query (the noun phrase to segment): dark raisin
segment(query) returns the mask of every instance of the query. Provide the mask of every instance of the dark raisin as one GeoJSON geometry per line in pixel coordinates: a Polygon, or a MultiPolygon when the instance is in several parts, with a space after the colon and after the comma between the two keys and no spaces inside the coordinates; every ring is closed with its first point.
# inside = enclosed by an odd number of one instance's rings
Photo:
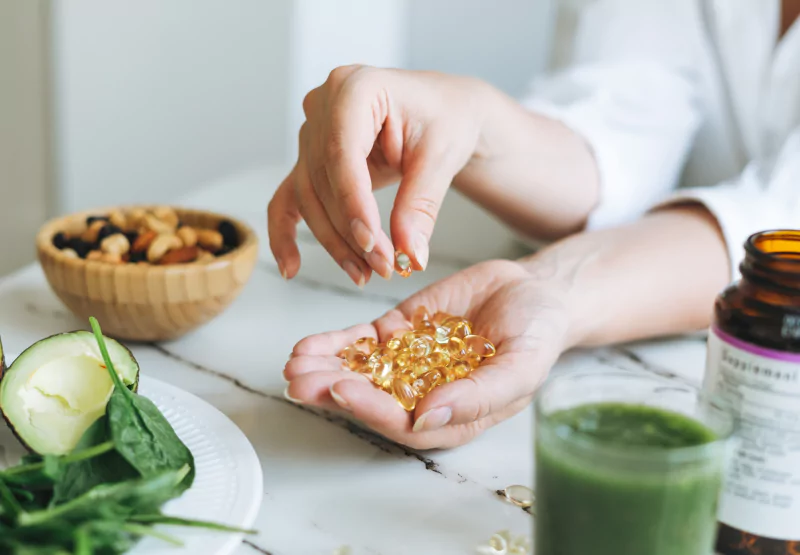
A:
{"type": "Polygon", "coordinates": [[[55,234],[52,240],[53,244],[57,249],[62,250],[68,246],[68,238],[63,232],[59,232],[55,234]]]}
{"type": "Polygon", "coordinates": [[[127,239],[132,246],[138,237],[138,232],[134,230],[131,231],[127,231],[123,233],[127,239]]]}
{"type": "Polygon", "coordinates": [[[222,256],[231,252],[235,249],[226,244],[225,243],[219,250],[215,252],[215,256],[222,256]]]}
{"type": "Polygon", "coordinates": [[[99,244],[102,240],[111,235],[118,233],[122,233],[122,230],[118,227],[112,224],[107,224],[101,228],[98,234],[97,243],[99,244]]]}
{"type": "Polygon", "coordinates": [[[68,239],[67,245],[71,248],[77,253],[80,258],[85,258],[89,251],[92,250],[92,245],[78,237],[68,239]]]}
{"type": "Polygon", "coordinates": [[[137,252],[129,252],[130,256],[129,261],[131,263],[135,263],[145,261],[147,260],[146,255],[146,251],[141,251],[137,252]]]}
{"type": "Polygon", "coordinates": [[[218,230],[223,238],[224,245],[233,248],[237,246],[239,241],[237,232],[236,227],[229,221],[225,220],[219,223],[218,230]]]}
{"type": "Polygon", "coordinates": [[[87,217],[86,221],[86,225],[89,226],[96,221],[108,221],[108,216],[96,215],[91,216],[87,217]]]}

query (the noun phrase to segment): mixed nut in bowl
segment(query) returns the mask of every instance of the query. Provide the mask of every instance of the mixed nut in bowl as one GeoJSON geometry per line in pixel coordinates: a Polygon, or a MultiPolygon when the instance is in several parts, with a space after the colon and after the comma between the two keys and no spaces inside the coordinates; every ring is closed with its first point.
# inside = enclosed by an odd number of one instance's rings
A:
{"type": "Polygon", "coordinates": [[[209,321],[224,310],[238,295],[252,273],[258,254],[257,237],[249,226],[232,218],[206,211],[163,206],[133,206],[101,210],[92,210],[55,219],[42,226],[37,238],[38,257],[51,288],[72,312],[83,319],[93,316],[104,322],[104,331],[110,336],[131,341],[159,341],[177,338],[209,321]]]}

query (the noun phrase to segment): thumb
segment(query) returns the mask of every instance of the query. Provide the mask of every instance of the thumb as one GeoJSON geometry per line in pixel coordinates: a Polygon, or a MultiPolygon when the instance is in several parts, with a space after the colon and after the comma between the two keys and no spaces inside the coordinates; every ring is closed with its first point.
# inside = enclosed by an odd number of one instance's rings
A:
{"type": "Polygon", "coordinates": [[[395,250],[410,255],[415,270],[424,270],[428,264],[429,252],[429,244],[440,209],[448,188],[456,173],[437,165],[434,161],[428,160],[415,165],[403,175],[395,200],[391,218],[391,232],[395,250]]]}
{"type": "Polygon", "coordinates": [[[470,424],[494,414],[503,413],[506,408],[520,400],[531,397],[548,373],[544,368],[539,371],[530,368],[530,353],[507,353],[487,360],[466,378],[443,384],[433,390],[418,403],[415,413],[416,417],[414,428],[414,432],[431,431],[445,425],[470,424]],[[446,422],[440,418],[443,414],[447,415],[446,422]]]}

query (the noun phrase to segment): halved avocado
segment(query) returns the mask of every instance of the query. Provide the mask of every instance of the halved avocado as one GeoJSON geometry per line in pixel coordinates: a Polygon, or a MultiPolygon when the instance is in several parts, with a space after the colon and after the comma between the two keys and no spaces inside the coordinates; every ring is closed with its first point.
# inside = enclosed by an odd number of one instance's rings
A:
{"type": "MultiPolygon", "coordinates": [[[[56,335],[43,339],[29,347],[12,363],[0,380],[0,410],[14,433],[27,448],[39,454],[63,455],[72,451],[86,429],[105,413],[107,403],[113,390],[113,383],[105,366],[96,341],[92,333],[84,330],[56,335]]],[[[135,391],[138,385],[139,367],[131,352],[115,340],[106,337],[106,343],[114,367],[125,385],[135,391]]]]}
{"type": "Polygon", "coordinates": [[[2,341],[0,339],[0,381],[1,381],[6,370],[6,364],[3,347],[2,345],[2,341]]]}

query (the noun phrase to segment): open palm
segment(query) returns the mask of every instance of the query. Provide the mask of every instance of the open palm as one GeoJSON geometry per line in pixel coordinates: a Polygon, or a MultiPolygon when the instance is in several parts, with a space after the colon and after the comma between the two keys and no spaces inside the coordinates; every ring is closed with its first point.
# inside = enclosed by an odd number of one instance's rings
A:
{"type": "Polygon", "coordinates": [[[286,394],[296,401],[329,409],[346,409],[366,425],[392,440],[420,449],[451,447],[466,443],[488,428],[522,410],[530,401],[537,388],[563,349],[568,324],[563,301],[563,290],[554,283],[531,276],[520,264],[508,261],[490,261],[468,268],[422,290],[370,324],[357,325],[347,329],[307,337],[296,345],[283,374],[290,383],[286,394]],[[360,337],[370,336],[383,343],[397,330],[407,327],[413,313],[420,305],[432,312],[439,311],[465,316],[474,323],[474,332],[490,339],[497,347],[497,356],[487,359],[466,378],[441,385],[420,400],[413,413],[406,412],[389,394],[374,387],[364,375],[346,369],[337,354],[346,346],[360,337]]]}

